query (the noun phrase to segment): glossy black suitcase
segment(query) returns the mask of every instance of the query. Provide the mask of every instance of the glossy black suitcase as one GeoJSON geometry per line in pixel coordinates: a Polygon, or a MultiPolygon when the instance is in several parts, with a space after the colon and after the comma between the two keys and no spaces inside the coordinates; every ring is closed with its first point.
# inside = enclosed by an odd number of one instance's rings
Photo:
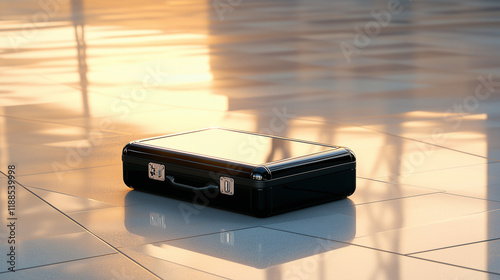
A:
{"type": "Polygon", "coordinates": [[[259,217],[265,217],[297,209],[347,197],[355,191],[355,169],[356,162],[354,154],[347,148],[228,129],[211,128],[139,140],[128,143],[124,148],[122,156],[124,183],[133,189],[159,193],[171,197],[192,202],[197,208],[211,206],[259,217]]]}

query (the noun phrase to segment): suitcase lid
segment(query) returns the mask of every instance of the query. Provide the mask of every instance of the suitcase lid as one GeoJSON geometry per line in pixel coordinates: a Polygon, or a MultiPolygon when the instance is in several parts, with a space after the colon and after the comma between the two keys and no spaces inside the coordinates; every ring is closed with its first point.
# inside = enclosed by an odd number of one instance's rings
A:
{"type": "Polygon", "coordinates": [[[345,169],[355,169],[355,156],[348,148],[254,133],[229,129],[213,128],[199,130],[138,140],[129,143],[123,150],[123,161],[127,161],[132,157],[139,157],[144,159],[153,160],[213,171],[224,170],[236,170],[240,176],[256,180],[269,180],[324,168],[335,166],[345,169]]]}

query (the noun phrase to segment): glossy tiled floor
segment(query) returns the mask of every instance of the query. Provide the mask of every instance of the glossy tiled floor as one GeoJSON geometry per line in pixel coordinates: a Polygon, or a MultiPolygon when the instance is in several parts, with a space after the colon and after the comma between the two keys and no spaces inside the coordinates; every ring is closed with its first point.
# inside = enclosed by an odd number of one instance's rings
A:
{"type": "Polygon", "coordinates": [[[500,3],[496,1],[419,1],[393,0],[371,1],[260,1],[239,0],[181,1],[88,1],[80,0],[14,1],[0,0],[0,134],[0,279],[459,279],[500,279],[500,47],[500,3]],[[179,209],[190,204],[127,189],[121,179],[121,148],[131,140],[211,126],[219,126],[348,146],[357,153],[357,192],[350,198],[265,219],[259,219],[211,208],[198,208],[187,217],[179,209]],[[9,229],[7,165],[16,166],[16,273],[8,272],[9,229]]]}

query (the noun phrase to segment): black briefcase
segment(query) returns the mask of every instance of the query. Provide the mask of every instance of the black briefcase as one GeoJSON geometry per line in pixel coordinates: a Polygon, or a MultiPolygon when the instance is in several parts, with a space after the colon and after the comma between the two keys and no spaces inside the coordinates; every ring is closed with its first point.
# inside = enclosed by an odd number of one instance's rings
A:
{"type": "Polygon", "coordinates": [[[234,130],[215,128],[205,129],[139,140],[128,143],[124,148],[122,156],[124,183],[133,189],[159,193],[171,197],[193,202],[197,206],[212,206],[259,217],[265,217],[313,205],[344,198],[352,194],[355,189],[355,155],[347,148],[234,130]]]}

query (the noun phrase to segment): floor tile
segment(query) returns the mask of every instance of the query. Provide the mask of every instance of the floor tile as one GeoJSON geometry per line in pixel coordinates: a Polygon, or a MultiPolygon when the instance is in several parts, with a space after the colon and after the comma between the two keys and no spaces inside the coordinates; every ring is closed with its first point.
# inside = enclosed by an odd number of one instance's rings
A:
{"type": "Polygon", "coordinates": [[[54,207],[63,212],[67,214],[77,212],[93,210],[105,208],[115,207],[115,205],[99,202],[95,200],[74,196],[59,193],[36,188],[29,188],[30,190],[46,202],[50,204],[54,207]]]}
{"type": "MultiPolygon", "coordinates": [[[[134,101],[131,96],[132,93],[123,92],[121,96],[117,94],[117,96],[91,93],[87,93],[83,94],[76,89],[69,87],[64,87],[60,90],[62,96],[60,99],[52,100],[47,100],[41,99],[28,104],[24,103],[10,102],[2,104],[0,111],[2,115],[13,119],[17,118],[31,120],[39,122],[42,121],[58,123],[63,120],[69,122],[74,119],[82,118],[101,117],[122,117],[130,113],[160,110],[166,109],[168,107],[153,103],[141,102],[134,101]]],[[[50,93],[46,95],[52,96],[50,93]]]]}
{"type": "Polygon", "coordinates": [[[271,278],[279,276],[279,274],[275,274],[281,265],[322,253],[348,246],[347,244],[338,243],[326,240],[314,238],[258,227],[244,230],[226,231],[197,237],[143,245],[124,249],[125,254],[144,255],[155,258],[153,262],[163,263],[167,261],[231,279],[245,279],[250,276],[260,278],[264,276],[271,278]],[[229,263],[233,264],[226,267],[229,263]]]}
{"type": "Polygon", "coordinates": [[[233,229],[244,228],[256,223],[259,219],[199,205],[194,205],[190,203],[152,195],[145,195],[136,191],[131,191],[126,196],[125,200],[137,201],[139,195],[143,203],[126,206],[69,214],[72,218],[114,246],[122,247],[204,234],[218,232],[222,229],[233,229]]]}
{"type": "Polygon", "coordinates": [[[70,147],[59,147],[59,148],[41,145],[35,145],[31,146],[14,144],[8,146],[7,148],[1,147],[0,152],[6,157],[1,160],[5,162],[17,164],[18,176],[49,173],[58,180],[63,177],[57,175],[75,169],[99,166],[108,166],[116,163],[116,157],[120,157],[121,149],[116,146],[128,143],[127,140],[119,140],[117,139],[106,141],[102,145],[92,146],[87,140],[83,139],[80,141],[73,141],[70,147]]]}
{"type": "Polygon", "coordinates": [[[121,154],[121,150],[126,143],[130,142],[132,138],[126,134],[116,133],[112,133],[106,137],[107,132],[99,128],[85,128],[70,126],[57,126],[54,130],[51,124],[44,125],[47,123],[38,124],[32,123],[32,127],[21,133],[14,133],[4,138],[4,142],[0,149],[1,154],[0,161],[5,162],[17,163],[18,175],[24,175],[74,169],[86,167],[111,165],[118,162],[121,154]]]}
{"type": "Polygon", "coordinates": [[[401,198],[441,192],[441,191],[436,189],[422,188],[414,188],[400,184],[396,184],[365,179],[361,178],[357,178],[356,185],[356,191],[349,198],[354,204],[358,205],[366,203],[370,203],[401,198]]]}
{"type": "MultiPolygon", "coordinates": [[[[23,118],[5,117],[0,117],[0,122],[4,123],[3,131],[5,134],[4,140],[6,147],[2,147],[8,149],[9,145],[16,144],[21,144],[27,146],[34,146],[45,145],[55,147],[65,147],[70,145],[63,145],[62,143],[82,142],[86,140],[91,143],[99,143],[105,139],[122,136],[124,134],[117,131],[113,131],[109,124],[99,126],[91,127],[83,123],[79,126],[48,122],[37,120],[32,120],[23,118]]],[[[80,146],[87,146],[82,144],[80,146]]]]}
{"type": "Polygon", "coordinates": [[[461,113],[452,111],[450,106],[450,112],[428,112],[416,111],[403,114],[393,114],[371,118],[365,118],[348,120],[347,122],[360,125],[365,128],[388,133],[411,139],[416,139],[423,142],[465,152],[476,155],[493,159],[497,159],[489,151],[488,142],[494,142],[499,136],[499,124],[497,118],[486,113],[489,109],[480,108],[476,111],[468,111],[461,113]]]}
{"type": "MultiPolygon", "coordinates": [[[[62,170],[58,172],[52,172],[40,174],[17,177],[17,180],[24,185],[33,189],[36,194],[37,189],[44,191],[49,191],[75,197],[82,197],[86,199],[94,200],[98,202],[117,206],[121,205],[125,205],[125,198],[130,189],[123,182],[122,166],[121,163],[103,167],[82,168],[71,170],[62,170]]],[[[112,157],[111,161],[119,163],[119,154],[121,154],[121,147],[117,159],[112,157]]],[[[62,203],[61,201],[52,199],[51,203],[62,203]]]]}
{"type": "Polygon", "coordinates": [[[483,271],[488,271],[500,274],[500,240],[496,240],[492,241],[488,241],[453,247],[446,249],[436,250],[423,253],[415,254],[413,256],[420,258],[451,264],[459,266],[471,268],[483,271]]]}
{"type": "MultiPolygon", "coordinates": [[[[67,234],[79,233],[85,230],[79,226],[55,209],[30,193],[20,186],[16,184],[15,195],[15,208],[13,213],[6,207],[2,207],[0,214],[4,222],[11,221],[7,218],[17,218],[13,221],[20,226],[16,232],[16,238],[20,240],[29,240],[43,238],[55,237],[67,234]]],[[[9,200],[8,197],[6,181],[0,181],[0,199],[3,205],[7,205],[9,200]]],[[[8,229],[2,226],[0,234],[7,234],[8,229]]]]}
{"type": "Polygon", "coordinates": [[[186,104],[187,108],[170,108],[159,111],[136,113],[125,116],[109,117],[104,118],[82,119],[76,121],[77,125],[83,125],[88,121],[91,127],[99,126],[99,124],[108,122],[110,127],[125,134],[129,135],[129,141],[141,139],[146,137],[143,135],[156,136],[210,127],[221,127],[236,128],[240,125],[240,129],[253,126],[253,121],[256,117],[252,115],[233,113],[215,108],[206,110],[192,109],[186,104]],[[159,120],[161,120],[161,124],[158,124],[159,120]],[[178,120],[183,120],[181,124],[178,120]]]}
{"type": "Polygon", "coordinates": [[[409,254],[460,245],[469,243],[485,241],[491,239],[500,238],[500,234],[498,232],[500,215],[500,211],[495,210],[493,211],[474,214],[447,220],[443,220],[438,223],[431,223],[424,225],[383,232],[371,236],[356,238],[353,243],[378,249],[405,254],[409,254]]]}
{"type": "Polygon", "coordinates": [[[201,272],[209,273],[232,279],[280,279],[285,278],[330,279],[335,277],[345,279],[375,279],[413,279],[416,273],[421,277],[432,279],[445,279],[459,276],[468,278],[485,279],[496,279],[498,275],[488,274],[456,267],[349,245],[326,240],[313,238],[290,233],[261,228],[253,228],[244,230],[223,232],[204,236],[159,243],[148,244],[127,249],[126,254],[151,256],[142,263],[155,268],[165,264],[172,266],[172,263],[189,267],[201,272]],[[352,270],[352,266],[361,266],[365,269],[352,270]]]}
{"type": "Polygon", "coordinates": [[[117,279],[160,279],[148,272],[136,264],[125,257],[116,254],[108,255],[64,262],[35,268],[19,270],[14,273],[10,272],[0,273],[1,278],[6,280],[29,279],[49,280],[54,279],[117,279]]]}
{"type": "MultiPolygon", "coordinates": [[[[15,251],[14,251],[17,256],[16,260],[15,269],[21,269],[42,266],[62,262],[103,255],[115,253],[116,251],[87,232],[81,232],[77,233],[67,234],[52,237],[23,240],[22,239],[16,240],[15,251]]],[[[1,256],[2,263],[7,263],[11,258],[6,254],[11,252],[9,246],[13,244],[1,244],[2,252],[7,252],[1,256]]],[[[3,266],[1,272],[8,272],[8,266],[3,266]]],[[[23,223],[20,223],[19,231],[24,229],[23,223]]]]}
{"type": "MultiPolygon", "coordinates": [[[[358,205],[353,208],[349,206],[340,207],[332,210],[333,205],[324,205],[283,215],[281,219],[276,216],[276,220],[268,220],[267,227],[318,237],[338,240],[335,236],[345,239],[340,241],[346,241],[346,236],[350,239],[359,238],[398,229],[408,229],[411,233],[411,228],[430,224],[441,223],[451,219],[458,219],[464,216],[481,213],[492,210],[500,209],[500,203],[471,198],[442,194],[425,195],[358,205]],[[345,235],[345,229],[352,227],[350,235],[345,235]],[[286,215],[294,216],[295,220],[286,220],[286,215]],[[314,215],[307,214],[314,211],[314,215]],[[348,226],[343,228],[338,225],[348,226]]],[[[485,220],[478,222],[486,228],[490,226],[485,220]]]]}
{"type": "MultiPolygon", "coordinates": [[[[2,207],[1,216],[6,225],[0,229],[1,240],[0,245],[1,251],[6,253],[1,255],[2,263],[5,263],[12,258],[6,254],[13,251],[16,256],[14,269],[18,269],[39,266],[70,260],[114,253],[113,249],[102,242],[65,216],[17,184],[14,195],[15,207],[9,209],[2,207]]],[[[3,206],[13,199],[8,197],[6,180],[1,180],[0,197],[3,206]]],[[[2,272],[8,270],[8,266],[0,268],[2,272]]]]}
{"type": "Polygon", "coordinates": [[[196,269],[191,268],[183,264],[179,264],[171,261],[161,259],[156,256],[135,251],[135,248],[129,249],[121,249],[125,254],[133,259],[140,264],[146,267],[156,275],[164,279],[205,279],[209,280],[222,279],[228,279],[214,274],[196,269]]]}
{"type": "Polygon", "coordinates": [[[464,167],[444,169],[393,177],[392,180],[401,184],[431,188],[445,191],[450,193],[455,194],[485,199],[497,201],[500,201],[500,193],[499,189],[500,183],[500,164],[496,163],[473,165],[464,167]]]}
{"type": "MultiPolygon", "coordinates": [[[[395,175],[407,176],[422,172],[448,168],[479,164],[485,164],[493,161],[486,158],[454,150],[438,147],[420,142],[401,139],[399,144],[382,144],[378,147],[368,147],[358,146],[356,143],[349,146],[356,153],[357,159],[360,162],[358,172],[358,176],[370,178],[391,177],[395,175]],[[395,154],[399,155],[397,157],[391,156],[395,154]]],[[[382,137],[376,140],[384,141],[382,137]]]]}

